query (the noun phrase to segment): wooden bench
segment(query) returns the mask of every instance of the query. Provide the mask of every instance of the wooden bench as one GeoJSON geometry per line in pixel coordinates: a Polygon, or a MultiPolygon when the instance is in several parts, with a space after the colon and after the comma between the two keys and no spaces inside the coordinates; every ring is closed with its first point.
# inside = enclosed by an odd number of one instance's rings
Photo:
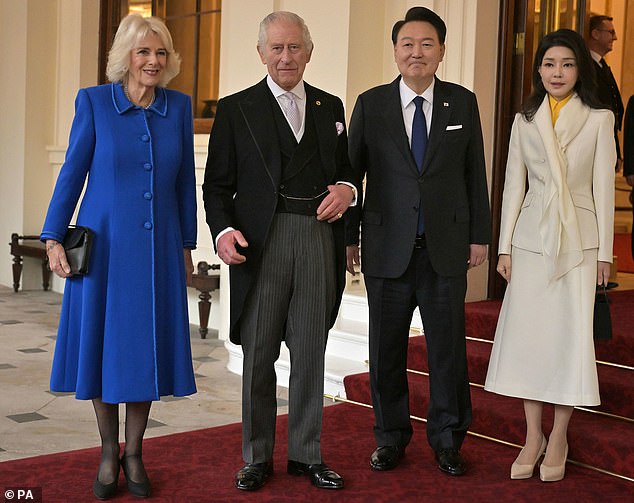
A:
{"type": "Polygon", "coordinates": [[[39,236],[25,235],[27,236],[21,236],[16,233],[11,234],[10,252],[13,256],[13,287],[15,292],[19,291],[20,280],[23,266],[22,261],[24,256],[36,258],[41,260],[43,287],[45,291],[49,289],[51,273],[47,266],[47,260],[45,244],[40,241],[39,236]]]}
{"type": "Polygon", "coordinates": [[[192,276],[192,280],[187,286],[195,288],[200,292],[198,305],[199,309],[199,332],[202,339],[206,339],[208,331],[208,325],[211,303],[211,293],[219,287],[220,281],[220,272],[214,272],[209,275],[209,270],[220,270],[220,264],[208,264],[205,260],[197,263],[197,270],[192,276]]]}

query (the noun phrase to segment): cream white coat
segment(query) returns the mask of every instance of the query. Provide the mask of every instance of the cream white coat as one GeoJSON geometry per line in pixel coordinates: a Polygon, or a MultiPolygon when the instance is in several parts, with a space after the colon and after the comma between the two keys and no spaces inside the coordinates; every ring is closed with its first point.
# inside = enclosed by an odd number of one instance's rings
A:
{"type": "Polygon", "coordinates": [[[592,406],[600,403],[593,339],[593,308],[597,276],[597,261],[612,262],[615,159],[612,111],[588,109],[576,95],[562,107],[554,129],[547,96],[531,122],[518,113],[512,129],[503,200],[499,253],[512,255],[512,270],[499,318],[485,385],[486,390],[505,395],[559,404],[592,406]]]}
{"type": "Polygon", "coordinates": [[[611,111],[590,109],[575,95],[561,110],[554,129],[547,95],[531,123],[517,113],[512,130],[506,172],[499,243],[499,254],[511,254],[511,246],[543,254],[552,269],[551,277],[559,277],[582,261],[582,250],[598,248],[598,261],[612,262],[614,207],[614,167],[616,162],[613,133],[614,118],[611,111]],[[529,190],[525,190],[527,174],[529,190]]]}

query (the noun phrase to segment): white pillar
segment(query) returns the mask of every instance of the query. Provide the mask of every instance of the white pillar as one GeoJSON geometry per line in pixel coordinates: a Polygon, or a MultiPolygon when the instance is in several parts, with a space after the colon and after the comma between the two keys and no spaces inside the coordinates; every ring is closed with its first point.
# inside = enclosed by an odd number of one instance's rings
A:
{"type": "MultiPolygon", "coordinates": [[[[47,177],[43,176],[48,168],[46,145],[52,137],[53,125],[56,64],[55,54],[53,50],[57,36],[56,10],[58,1],[26,0],[18,2],[10,0],[0,0],[0,43],[3,48],[3,62],[0,69],[0,135],[2,142],[0,153],[0,215],[4,215],[0,222],[0,238],[7,239],[13,231],[22,234],[39,234],[50,188],[47,177]]],[[[41,288],[41,269],[36,260],[26,258],[21,285],[27,288],[41,288]]],[[[12,284],[11,261],[0,261],[0,284],[12,284]]]]}

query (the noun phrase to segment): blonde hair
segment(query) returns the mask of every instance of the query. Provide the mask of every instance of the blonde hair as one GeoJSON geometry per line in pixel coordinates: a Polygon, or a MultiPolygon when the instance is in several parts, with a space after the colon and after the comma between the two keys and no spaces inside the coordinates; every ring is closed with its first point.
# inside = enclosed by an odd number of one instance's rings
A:
{"type": "Polygon", "coordinates": [[[179,73],[181,60],[179,54],[174,50],[172,38],[169,31],[163,21],[156,17],[145,18],[137,14],[130,14],[122,20],[117,30],[108,58],[106,70],[106,75],[109,81],[116,83],[126,81],[129,69],[131,51],[139,41],[151,33],[158,35],[167,51],[167,62],[159,84],[162,88],[179,73]]]}

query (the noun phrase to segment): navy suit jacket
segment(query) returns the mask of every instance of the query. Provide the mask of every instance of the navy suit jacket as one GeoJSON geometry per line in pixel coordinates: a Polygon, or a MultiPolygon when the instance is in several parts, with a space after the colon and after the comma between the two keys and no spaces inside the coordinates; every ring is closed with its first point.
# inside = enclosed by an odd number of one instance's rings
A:
{"type": "Polygon", "coordinates": [[[483,144],[479,114],[475,95],[461,86],[435,79],[432,123],[421,175],[412,156],[403,121],[399,87],[400,76],[391,83],[368,90],[358,97],[350,123],[349,149],[351,161],[358,179],[366,178],[362,204],[346,212],[347,229],[346,244],[358,244],[361,225],[362,270],[366,275],[389,278],[399,277],[405,272],[411,257],[417,229],[418,208],[421,203],[424,211],[427,246],[432,267],[440,275],[457,275],[466,273],[470,244],[489,244],[491,239],[490,213],[483,144]]]}
{"type": "Polygon", "coordinates": [[[609,109],[613,111],[615,118],[615,123],[614,127],[617,157],[622,159],[622,156],[618,133],[621,129],[624,113],[624,108],[622,99],[618,87],[617,83],[609,67],[603,67],[593,59],[597,81],[597,94],[600,102],[604,104],[609,109]]]}

